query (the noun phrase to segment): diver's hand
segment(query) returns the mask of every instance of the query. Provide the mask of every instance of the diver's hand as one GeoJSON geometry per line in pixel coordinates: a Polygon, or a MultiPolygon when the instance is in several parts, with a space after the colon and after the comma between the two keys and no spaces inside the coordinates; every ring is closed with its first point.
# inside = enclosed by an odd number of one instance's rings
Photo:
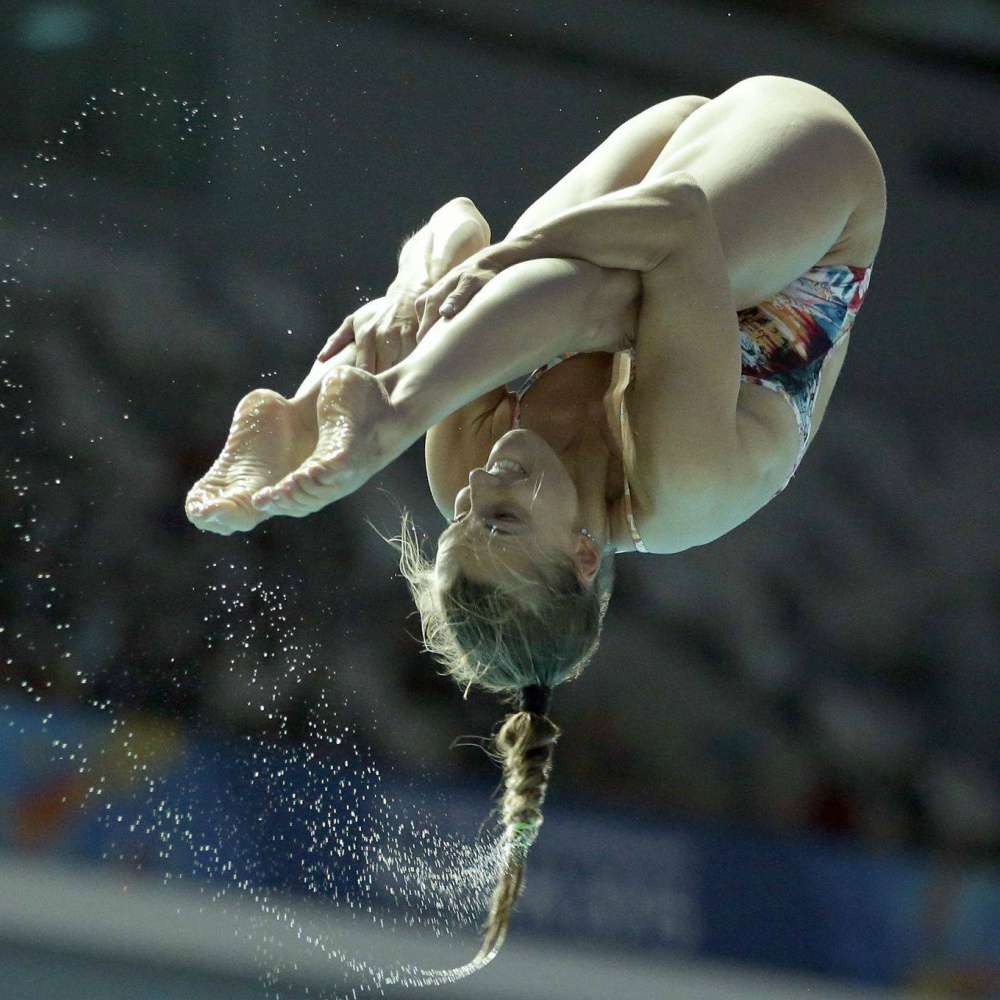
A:
{"type": "Polygon", "coordinates": [[[408,356],[413,350],[418,340],[418,314],[411,296],[395,292],[390,288],[386,295],[368,302],[344,319],[317,356],[318,362],[324,362],[334,357],[349,344],[353,342],[357,345],[357,356],[354,366],[374,375],[380,374],[408,356]]]}
{"type": "Polygon", "coordinates": [[[480,290],[502,270],[514,264],[531,258],[530,254],[521,252],[521,248],[514,242],[507,241],[490,246],[473,255],[450,271],[428,290],[416,298],[414,303],[419,319],[416,339],[418,343],[432,326],[443,317],[447,319],[457,315],[480,290]]]}

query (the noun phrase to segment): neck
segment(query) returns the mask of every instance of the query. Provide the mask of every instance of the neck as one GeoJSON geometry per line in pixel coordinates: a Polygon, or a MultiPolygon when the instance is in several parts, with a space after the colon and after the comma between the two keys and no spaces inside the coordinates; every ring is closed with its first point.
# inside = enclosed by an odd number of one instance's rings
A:
{"type": "Polygon", "coordinates": [[[589,433],[574,441],[563,452],[557,452],[576,487],[578,500],[577,526],[588,530],[602,550],[613,544],[613,531],[606,492],[609,468],[612,456],[601,436],[589,433]]]}
{"type": "Polygon", "coordinates": [[[609,428],[605,396],[613,373],[612,355],[596,353],[573,357],[548,372],[522,399],[520,426],[541,435],[560,458],[576,487],[578,499],[577,528],[586,527],[601,547],[622,550],[630,536],[619,504],[624,478],[620,453],[612,444],[614,437],[609,428]]]}

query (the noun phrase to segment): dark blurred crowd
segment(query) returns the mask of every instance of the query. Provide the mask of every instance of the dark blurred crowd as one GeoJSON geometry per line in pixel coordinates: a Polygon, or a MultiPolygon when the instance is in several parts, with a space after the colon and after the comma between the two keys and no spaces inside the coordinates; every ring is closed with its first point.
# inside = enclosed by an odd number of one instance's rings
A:
{"type": "MultiPolygon", "coordinates": [[[[290,392],[329,325],[306,286],[244,261],[215,261],[210,273],[168,246],[113,253],[53,235],[4,286],[0,523],[0,648],[6,686],[51,702],[83,701],[180,718],[191,726],[285,740],[310,740],[327,728],[352,727],[386,762],[455,777],[493,775],[494,764],[460,736],[488,736],[502,709],[485,694],[462,694],[419,649],[419,625],[391,549],[364,520],[392,535],[403,505],[413,510],[432,541],[442,526],[429,500],[418,447],[353,497],[311,518],[276,520],[251,534],[226,539],[199,533],[183,518],[183,495],[219,451],[238,397],[259,384],[290,392]]],[[[677,556],[621,558],[601,652],[580,680],[556,693],[552,714],[564,729],[552,787],[655,814],[737,822],[780,831],[819,831],[871,844],[949,847],[994,855],[1000,852],[1000,547],[996,530],[1000,452],[996,434],[949,420],[902,418],[891,399],[851,399],[849,360],[839,395],[792,485],[764,511],[722,540],[677,556]]],[[[3,236],[9,261],[26,235],[9,229],[3,236]]],[[[851,349],[864,351],[863,315],[851,349]]]]}

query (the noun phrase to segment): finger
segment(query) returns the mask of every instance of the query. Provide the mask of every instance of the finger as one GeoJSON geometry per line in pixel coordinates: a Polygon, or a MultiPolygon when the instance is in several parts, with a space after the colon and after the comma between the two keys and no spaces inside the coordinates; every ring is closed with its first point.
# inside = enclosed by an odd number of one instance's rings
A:
{"type": "Polygon", "coordinates": [[[325,361],[336,355],[349,343],[354,339],[354,318],[352,314],[344,319],[340,325],[329,338],[325,346],[318,357],[319,361],[325,361]]]}
{"type": "Polygon", "coordinates": [[[474,295],[478,293],[486,282],[485,277],[477,274],[466,273],[461,279],[458,286],[441,305],[441,314],[447,316],[453,316],[463,309],[474,295]]]}
{"type": "Polygon", "coordinates": [[[459,312],[472,296],[467,294],[464,295],[457,291],[442,303],[439,309],[440,314],[446,318],[451,318],[459,312]]]}
{"type": "Polygon", "coordinates": [[[377,346],[374,332],[367,332],[355,338],[357,349],[357,354],[354,365],[359,368],[374,375],[375,370],[377,346]]]}
{"type": "Polygon", "coordinates": [[[417,327],[417,323],[408,323],[401,328],[399,342],[399,360],[403,360],[411,354],[415,348],[416,344],[417,327]]]}
{"type": "Polygon", "coordinates": [[[379,334],[377,338],[377,365],[375,373],[379,374],[394,366],[399,361],[399,338],[397,332],[390,331],[379,334]]]}
{"type": "Polygon", "coordinates": [[[424,338],[429,331],[441,318],[437,306],[426,310],[418,328],[415,339],[417,344],[424,338]]]}
{"type": "Polygon", "coordinates": [[[338,353],[354,338],[353,315],[346,318],[328,339],[326,344],[317,357],[317,361],[327,361],[338,353]]]}
{"type": "Polygon", "coordinates": [[[429,311],[432,315],[435,320],[439,315],[439,309],[441,304],[454,290],[457,286],[459,281],[459,275],[453,272],[449,272],[420,296],[422,308],[422,318],[426,319],[429,311]]]}
{"type": "Polygon", "coordinates": [[[468,276],[463,276],[455,287],[447,295],[442,297],[442,301],[439,303],[438,310],[441,315],[449,317],[457,313],[464,304],[464,300],[463,289],[468,287],[468,276]]]}

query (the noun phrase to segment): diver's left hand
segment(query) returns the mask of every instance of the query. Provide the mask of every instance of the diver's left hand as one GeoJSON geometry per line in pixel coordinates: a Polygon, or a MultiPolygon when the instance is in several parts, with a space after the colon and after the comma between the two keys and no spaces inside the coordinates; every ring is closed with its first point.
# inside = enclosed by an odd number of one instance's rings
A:
{"type": "Polygon", "coordinates": [[[418,343],[432,326],[441,318],[449,319],[458,314],[479,291],[501,271],[520,260],[516,245],[509,243],[500,243],[485,248],[472,256],[450,271],[428,290],[416,298],[414,305],[420,320],[416,337],[418,343]]]}

